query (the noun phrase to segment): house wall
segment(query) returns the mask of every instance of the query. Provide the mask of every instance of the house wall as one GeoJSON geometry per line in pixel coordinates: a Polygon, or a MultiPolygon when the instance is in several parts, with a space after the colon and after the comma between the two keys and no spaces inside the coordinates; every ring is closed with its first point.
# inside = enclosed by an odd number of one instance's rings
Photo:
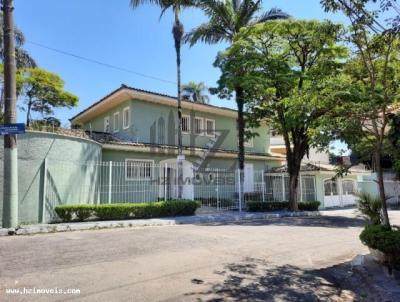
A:
{"type": "MultiPolygon", "coordinates": [[[[78,202],[83,199],[90,199],[94,189],[90,187],[90,181],[82,171],[68,168],[60,169],[60,162],[67,164],[73,163],[74,161],[85,162],[101,160],[101,146],[94,142],[85,139],[41,132],[27,132],[26,134],[18,135],[18,150],[19,218],[19,222],[23,224],[28,223],[35,223],[39,222],[42,214],[43,200],[44,166],[44,159],[48,158],[47,188],[47,192],[57,195],[60,202],[78,202]],[[81,186],[86,183],[87,190],[82,191],[81,186]]],[[[3,200],[3,163],[4,149],[0,148],[0,221],[2,220],[3,200]]],[[[46,217],[52,216],[52,205],[46,203],[46,217]]],[[[85,168],[86,173],[90,173],[90,168],[85,168]]],[[[0,144],[4,144],[1,136],[0,144]]]]}
{"type": "MultiPolygon", "coordinates": [[[[139,100],[131,100],[122,104],[105,114],[99,116],[83,126],[85,130],[104,131],[104,117],[109,116],[112,127],[113,117],[115,112],[120,112],[120,129],[122,129],[122,109],[129,106],[131,116],[129,129],[119,131],[116,135],[124,138],[146,143],[156,143],[172,145],[177,145],[177,136],[176,131],[178,122],[176,109],[172,106],[161,105],[139,100]],[[164,140],[161,139],[160,128],[164,129],[164,140]]],[[[183,109],[183,115],[189,115],[191,123],[191,131],[194,127],[194,117],[199,117],[204,119],[203,126],[206,122],[205,119],[210,119],[215,120],[215,130],[222,133],[222,140],[213,147],[229,150],[237,150],[237,141],[236,118],[213,114],[202,112],[183,109]]],[[[262,153],[267,153],[269,149],[269,130],[267,126],[263,126],[253,131],[259,135],[253,138],[253,147],[245,147],[246,151],[262,153]]],[[[207,135],[196,135],[192,133],[183,133],[182,142],[184,146],[190,146],[203,147],[211,140],[207,135]]]]}

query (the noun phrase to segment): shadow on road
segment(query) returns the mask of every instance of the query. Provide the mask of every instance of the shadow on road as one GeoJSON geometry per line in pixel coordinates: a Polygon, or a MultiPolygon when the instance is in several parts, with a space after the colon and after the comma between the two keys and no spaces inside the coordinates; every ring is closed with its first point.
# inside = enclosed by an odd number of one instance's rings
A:
{"type": "Polygon", "coordinates": [[[233,263],[225,265],[222,271],[215,271],[214,274],[221,277],[223,281],[219,282],[196,279],[192,279],[192,283],[200,285],[204,290],[187,293],[185,297],[195,298],[199,301],[217,302],[221,301],[319,301],[381,301],[372,293],[368,293],[360,277],[353,273],[349,263],[344,263],[334,266],[322,269],[314,270],[305,270],[291,265],[277,266],[272,265],[263,260],[251,258],[246,258],[243,262],[237,263],[233,263]]]}
{"type": "Polygon", "coordinates": [[[317,217],[298,217],[276,218],[271,219],[267,220],[255,220],[232,222],[219,222],[204,224],[201,226],[218,226],[233,225],[256,226],[270,225],[287,226],[295,226],[316,227],[337,228],[360,227],[365,226],[365,221],[361,218],[356,218],[340,216],[321,216],[317,217]]]}

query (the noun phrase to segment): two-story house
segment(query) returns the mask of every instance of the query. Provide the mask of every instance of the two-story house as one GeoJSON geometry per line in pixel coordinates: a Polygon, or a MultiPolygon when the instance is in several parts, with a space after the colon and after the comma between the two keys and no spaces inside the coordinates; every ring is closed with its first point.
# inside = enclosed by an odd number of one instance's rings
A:
{"type": "MultiPolygon", "coordinates": [[[[152,166],[168,167],[167,173],[173,177],[177,172],[177,130],[178,126],[177,101],[175,97],[129,87],[123,85],[69,120],[73,126],[79,126],[89,133],[91,137],[102,144],[102,161],[125,162],[125,181],[139,177],[154,178],[152,166]]],[[[182,100],[182,130],[183,152],[185,157],[183,174],[184,178],[192,178],[196,176],[196,172],[216,169],[233,170],[237,167],[238,157],[237,112],[232,109],[182,100]]],[[[254,190],[253,176],[255,171],[264,171],[269,168],[282,165],[285,157],[279,156],[272,156],[268,153],[269,149],[269,129],[267,125],[263,125],[258,128],[250,130],[258,135],[246,141],[245,148],[246,155],[245,168],[245,190],[249,192],[254,190]]],[[[187,184],[182,195],[187,198],[193,197],[193,189],[187,184]]],[[[175,197],[176,192],[171,192],[168,196],[175,197]]]]}

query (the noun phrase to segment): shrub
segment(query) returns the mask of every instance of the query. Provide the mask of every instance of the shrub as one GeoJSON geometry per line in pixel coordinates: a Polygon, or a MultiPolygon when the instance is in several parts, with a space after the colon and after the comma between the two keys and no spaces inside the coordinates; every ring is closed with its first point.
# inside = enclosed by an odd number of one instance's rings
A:
{"type": "Polygon", "coordinates": [[[322,204],[318,201],[306,201],[304,202],[300,202],[298,203],[298,207],[300,211],[318,211],[319,207],[322,204]]]}
{"type": "Polygon", "coordinates": [[[288,208],[289,204],[289,203],[285,201],[281,202],[266,202],[254,201],[246,202],[248,211],[253,212],[273,211],[278,210],[283,210],[288,208]]]}
{"type": "Polygon", "coordinates": [[[358,209],[361,213],[364,218],[370,223],[376,225],[382,224],[381,223],[381,215],[380,213],[382,205],[380,199],[365,192],[361,192],[363,193],[358,194],[357,205],[358,209]]]}
{"type": "Polygon", "coordinates": [[[83,221],[87,219],[93,215],[94,207],[93,205],[89,205],[83,204],[85,205],[78,205],[73,207],[75,215],[79,221],[83,221]]]}
{"type": "Polygon", "coordinates": [[[389,227],[381,225],[367,225],[364,229],[360,235],[360,239],[362,243],[369,247],[380,251],[384,253],[388,258],[391,263],[388,264],[398,267],[400,266],[400,229],[390,229],[389,227]]]}
{"type": "Polygon", "coordinates": [[[74,212],[71,206],[65,205],[59,205],[55,207],[55,211],[62,221],[67,222],[72,220],[72,217],[74,212]]]}
{"type": "Polygon", "coordinates": [[[113,204],[91,205],[66,205],[56,206],[55,210],[59,217],[64,221],[71,221],[75,217],[80,221],[84,221],[90,217],[94,216],[101,220],[112,220],[129,219],[127,218],[135,219],[161,217],[193,215],[199,205],[196,201],[167,201],[165,202],[143,203],[127,203],[113,204]]]}

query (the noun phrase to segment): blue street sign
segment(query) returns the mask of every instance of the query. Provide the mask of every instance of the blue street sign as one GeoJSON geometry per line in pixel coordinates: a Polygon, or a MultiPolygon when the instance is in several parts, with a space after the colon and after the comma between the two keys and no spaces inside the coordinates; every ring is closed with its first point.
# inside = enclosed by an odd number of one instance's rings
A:
{"type": "Polygon", "coordinates": [[[8,124],[0,125],[0,135],[6,135],[17,134],[21,134],[25,133],[25,124],[23,123],[17,123],[13,124],[8,124]]]}

